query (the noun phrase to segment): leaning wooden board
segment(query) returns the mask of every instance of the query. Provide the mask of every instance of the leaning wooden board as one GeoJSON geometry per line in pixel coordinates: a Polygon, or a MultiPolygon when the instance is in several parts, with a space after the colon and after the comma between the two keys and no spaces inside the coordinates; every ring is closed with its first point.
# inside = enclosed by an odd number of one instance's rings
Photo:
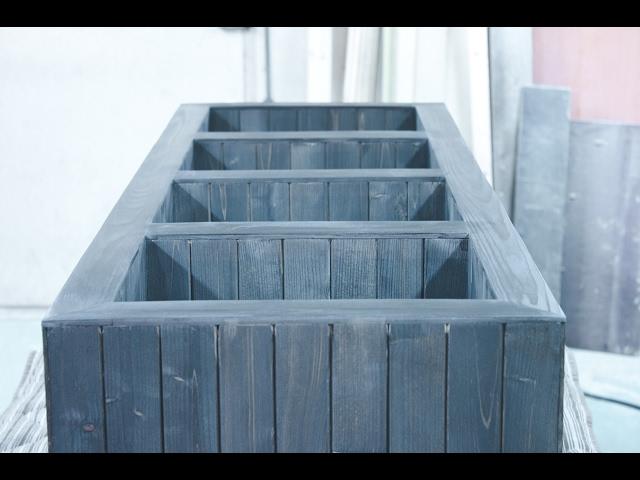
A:
{"type": "Polygon", "coordinates": [[[196,104],[181,106],[66,283],[43,325],[50,452],[146,451],[165,452],[429,452],[560,451],[562,442],[562,401],[564,316],[443,105],[226,105],[196,104]]]}

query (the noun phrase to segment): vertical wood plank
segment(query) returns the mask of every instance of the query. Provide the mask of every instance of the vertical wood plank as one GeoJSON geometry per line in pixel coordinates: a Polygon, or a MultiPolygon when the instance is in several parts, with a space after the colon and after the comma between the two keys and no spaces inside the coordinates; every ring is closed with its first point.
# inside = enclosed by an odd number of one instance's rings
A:
{"type": "Polygon", "coordinates": [[[324,107],[314,107],[312,108],[302,108],[298,110],[298,129],[301,131],[318,131],[329,130],[329,109],[324,107]]]}
{"type": "Polygon", "coordinates": [[[385,128],[388,130],[416,130],[416,113],[414,108],[391,108],[386,110],[385,121],[385,128]]]}
{"type": "Polygon", "coordinates": [[[356,141],[331,141],[326,144],[327,155],[326,168],[333,169],[360,168],[360,144],[356,141]]]}
{"type": "Polygon", "coordinates": [[[209,221],[209,185],[206,183],[184,183],[178,184],[174,183],[172,187],[172,196],[170,200],[171,205],[168,222],[205,222],[209,221]]]}
{"type": "Polygon", "coordinates": [[[239,274],[239,300],[250,300],[283,299],[283,273],[281,240],[243,240],[238,242],[239,274]]]}
{"type": "Polygon", "coordinates": [[[383,141],[381,142],[361,142],[361,168],[395,168],[395,143],[383,141]]]}
{"type": "Polygon", "coordinates": [[[330,399],[329,324],[278,324],[275,329],[276,361],[276,388],[277,452],[330,452],[330,399]]]}
{"type": "Polygon", "coordinates": [[[44,348],[46,367],[48,432],[49,453],[84,453],[105,451],[104,406],[100,328],[96,326],[75,326],[43,328],[44,348]]]}
{"type": "Polygon", "coordinates": [[[284,299],[330,299],[330,253],[329,240],[319,239],[287,239],[283,240],[284,248],[284,299]]]}
{"type": "Polygon", "coordinates": [[[396,143],[396,168],[429,168],[427,154],[427,146],[426,142],[400,141],[396,143]]]}
{"type": "Polygon", "coordinates": [[[192,300],[234,300],[238,298],[238,265],[237,244],[236,240],[226,240],[198,239],[191,242],[191,276],[192,300]]]}
{"type": "Polygon", "coordinates": [[[499,452],[501,448],[501,410],[503,342],[503,326],[498,323],[451,323],[449,331],[448,352],[447,407],[447,452],[499,452]]]}
{"type": "Polygon", "coordinates": [[[333,330],[332,393],[332,447],[334,452],[385,452],[387,448],[387,326],[382,323],[350,323],[335,323],[333,330]]]}
{"type": "Polygon", "coordinates": [[[147,250],[148,257],[147,261],[148,269],[147,300],[190,300],[190,254],[188,240],[157,239],[149,242],[147,250]]]}
{"type": "Polygon", "coordinates": [[[270,108],[269,110],[270,116],[269,131],[275,132],[276,131],[296,131],[298,128],[298,121],[296,109],[290,108],[270,108]]]}
{"type": "Polygon", "coordinates": [[[445,452],[445,413],[446,341],[444,325],[427,323],[394,323],[389,325],[389,450],[393,452],[445,452]]]}
{"type": "Polygon", "coordinates": [[[216,329],[215,325],[192,325],[166,324],[161,326],[163,416],[164,452],[218,452],[217,385],[217,362],[216,329]]]}
{"type": "Polygon", "coordinates": [[[409,181],[408,184],[408,219],[412,221],[438,221],[445,220],[445,189],[444,182],[409,181]]]}
{"type": "Polygon", "coordinates": [[[289,208],[290,204],[289,191],[289,184],[284,182],[256,182],[250,184],[251,216],[251,221],[289,221],[290,217],[289,208]]]}
{"type": "Polygon", "coordinates": [[[503,447],[504,452],[560,452],[562,444],[562,403],[564,343],[564,324],[550,323],[507,323],[505,331],[504,407],[503,416],[504,420],[503,447]]]}
{"type": "Polygon", "coordinates": [[[329,121],[329,130],[357,130],[357,109],[353,107],[338,107],[336,108],[331,108],[329,111],[330,120],[329,121]]]}
{"type": "Polygon", "coordinates": [[[424,272],[425,276],[424,285],[425,289],[424,298],[447,298],[460,299],[468,297],[468,241],[463,239],[425,239],[425,246],[424,257],[425,261],[424,272]]]}
{"type": "Polygon", "coordinates": [[[296,142],[291,142],[291,169],[322,169],[326,168],[326,144],[321,142],[296,142]]]}
{"type": "Polygon", "coordinates": [[[220,328],[220,401],[221,452],[273,452],[275,448],[273,366],[273,334],[271,325],[243,325],[223,324],[220,328]]]}
{"type": "Polygon", "coordinates": [[[212,109],[210,116],[210,131],[231,131],[236,132],[240,130],[239,109],[235,108],[222,108],[218,109],[212,109]]]}
{"type": "Polygon", "coordinates": [[[385,109],[381,108],[359,108],[357,114],[357,130],[386,130],[385,119],[385,109]]]}
{"type": "Polygon", "coordinates": [[[290,215],[292,221],[323,221],[328,219],[328,184],[319,182],[296,182],[290,184],[290,215]]]}
{"type": "Polygon", "coordinates": [[[222,143],[215,141],[198,141],[194,143],[192,170],[224,170],[223,152],[222,143]]]}
{"type": "Polygon", "coordinates": [[[224,222],[249,221],[250,217],[249,190],[249,183],[237,183],[211,183],[211,220],[224,222]]]}
{"type": "Polygon", "coordinates": [[[409,298],[418,299],[423,297],[423,239],[377,239],[377,246],[378,265],[377,272],[378,277],[377,282],[377,298],[409,298]]]}
{"type": "Polygon", "coordinates": [[[160,371],[160,355],[159,326],[104,326],[104,370],[107,442],[109,452],[161,452],[163,447],[162,430],[160,371]]]}
{"type": "Polygon", "coordinates": [[[377,293],[376,278],[376,239],[337,239],[331,241],[331,297],[335,299],[352,299],[375,298],[377,293]]]}
{"type": "Polygon", "coordinates": [[[368,200],[369,188],[367,182],[331,182],[329,185],[329,219],[333,221],[365,221],[369,219],[369,213],[368,200]]]}
{"type": "Polygon", "coordinates": [[[375,182],[369,182],[369,219],[372,221],[406,221],[408,204],[407,199],[407,182],[375,182]]]}
{"type": "Polygon", "coordinates": [[[247,132],[254,131],[258,131],[262,132],[269,131],[269,111],[265,108],[244,108],[239,110],[240,118],[240,131],[247,132]]]}
{"type": "Polygon", "coordinates": [[[255,143],[243,141],[232,141],[223,143],[224,167],[225,170],[253,170],[257,168],[257,146],[255,143]]]}
{"type": "Polygon", "coordinates": [[[290,151],[291,149],[290,142],[286,141],[269,141],[257,145],[257,169],[273,170],[274,169],[290,169],[290,151]]]}

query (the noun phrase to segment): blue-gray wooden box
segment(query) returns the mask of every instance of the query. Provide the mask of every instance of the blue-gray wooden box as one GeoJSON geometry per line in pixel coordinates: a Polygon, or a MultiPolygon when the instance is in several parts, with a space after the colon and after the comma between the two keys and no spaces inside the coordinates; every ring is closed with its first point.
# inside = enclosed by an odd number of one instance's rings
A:
{"type": "Polygon", "coordinates": [[[71,275],[43,323],[49,442],[51,452],[559,452],[562,444],[562,398],[565,318],[443,104],[391,105],[261,105],[189,104],[180,107],[71,275]]]}

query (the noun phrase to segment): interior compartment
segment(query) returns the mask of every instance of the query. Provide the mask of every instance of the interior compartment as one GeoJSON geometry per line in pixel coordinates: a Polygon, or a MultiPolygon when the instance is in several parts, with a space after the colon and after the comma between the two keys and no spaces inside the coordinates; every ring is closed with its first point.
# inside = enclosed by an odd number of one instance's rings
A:
{"type": "Polygon", "coordinates": [[[255,106],[253,107],[211,107],[209,117],[208,130],[212,132],[246,132],[255,131],[264,132],[287,131],[385,130],[416,130],[416,112],[414,107],[325,107],[321,106],[309,107],[277,107],[255,106]]]}

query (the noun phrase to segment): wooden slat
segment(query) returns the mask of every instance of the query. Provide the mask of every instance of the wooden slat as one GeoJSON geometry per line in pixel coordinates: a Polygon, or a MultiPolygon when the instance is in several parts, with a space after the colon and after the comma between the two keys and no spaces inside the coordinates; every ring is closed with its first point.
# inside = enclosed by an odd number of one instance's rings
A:
{"type": "Polygon", "coordinates": [[[249,188],[248,183],[229,183],[215,182],[211,184],[211,221],[232,222],[249,221],[250,217],[249,188]]]}
{"type": "Polygon", "coordinates": [[[342,239],[331,241],[331,297],[335,299],[347,299],[376,298],[377,293],[376,278],[376,240],[370,239],[355,240],[342,239]]]}
{"type": "Polygon", "coordinates": [[[190,168],[197,170],[224,170],[224,159],[222,142],[213,142],[196,142],[194,145],[193,158],[193,162],[190,168]]]}
{"type": "Polygon", "coordinates": [[[329,184],[329,219],[333,221],[365,221],[369,219],[368,196],[368,182],[353,182],[351,183],[333,182],[329,184]]]}
{"type": "Polygon", "coordinates": [[[290,215],[292,221],[323,221],[328,219],[328,184],[321,182],[307,182],[303,183],[290,183],[290,215]]]}
{"type": "Polygon", "coordinates": [[[408,184],[408,220],[415,221],[423,221],[446,220],[445,213],[445,186],[443,182],[415,181],[410,181],[408,184]]]}
{"type": "Polygon", "coordinates": [[[284,255],[284,299],[330,299],[330,249],[329,240],[319,239],[287,239],[283,241],[284,255]]]}
{"type": "Polygon", "coordinates": [[[244,132],[255,131],[269,131],[269,110],[262,108],[249,108],[245,109],[240,109],[239,116],[240,114],[240,130],[244,132]]]}
{"type": "Polygon", "coordinates": [[[416,142],[400,141],[395,143],[396,149],[396,168],[428,168],[426,143],[422,142],[416,142]]]}
{"type": "Polygon", "coordinates": [[[169,210],[167,213],[170,217],[165,221],[174,222],[204,222],[209,221],[209,186],[206,184],[190,183],[192,184],[185,183],[183,184],[173,184],[171,194],[169,201],[169,210]]]}
{"type": "Polygon", "coordinates": [[[276,384],[277,452],[328,452],[330,448],[330,399],[329,324],[281,324],[275,328],[276,361],[276,384]]]}
{"type": "Polygon", "coordinates": [[[504,349],[505,359],[504,374],[505,378],[503,408],[503,451],[508,452],[559,452],[562,445],[562,392],[564,347],[564,325],[556,323],[534,323],[512,324],[508,323],[505,330],[504,349]]]}
{"type": "Polygon", "coordinates": [[[360,144],[356,141],[341,141],[337,142],[328,142],[326,146],[327,154],[326,168],[333,169],[347,169],[360,168],[360,144]]]}
{"type": "Polygon", "coordinates": [[[321,142],[292,142],[291,147],[291,169],[319,169],[326,168],[326,157],[325,152],[326,144],[321,142]]]}
{"type": "Polygon", "coordinates": [[[369,219],[373,221],[407,221],[407,182],[369,182],[369,219]]]}
{"type": "Polygon", "coordinates": [[[416,130],[416,116],[415,109],[411,108],[394,108],[392,109],[388,109],[385,114],[385,128],[389,130],[416,130]]]}
{"type": "Polygon", "coordinates": [[[239,274],[239,299],[246,300],[257,299],[255,300],[278,299],[283,299],[282,276],[282,248],[280,240],[241,240],[238,244],[239,274]]]}
{"type": "Polygon", "coordinates": [[[216,108],[211,110],[210,119],[210,131],[240,131],[239,109],[233,108],[216,108]]]}
{"type": "Polygon", "coordinates": [[[358,130],[385,130],[386,128],[385,109],[379,108],[359,108],[357,114],[358,130]]]}
{"type": "Polygon", "coordinates": [[[105,447],[103,379],[102,372],[100,327],[96,326],[47,327],[43,330],[45,347],[47,399],[48,433],[49,451],[53,453],[76,452],[105,452],[105,447]]]}
{"type": "Polygon", "coordinates": [[[104,327],[103,341],[104,351],[104,374],[106,417],[107,447],[109,452],[161,452],[163,447],[162,430],[160,353],[159,328],[155,326],[130,326],[126,327],[104,327]]]}
{"type": "Polygon", "coordinates": [[[217,385],[217,364],[216,327],[212,325],[163,325],[161,329],[162,361],[162,381],[164,452],[218,452],[217,385]]]}
{"type": "Polygon", "coordinates": [[[329,113],[330,119],[329,130],[357,130],[357,112],[356,108],[348,107],[343,107],[339,108],[330,108],[329,113]]]}
{"type": "Polygon", "coordinates": [[[253,142],[239,141],[223,142],[224,170],[255,170],[257,167],[257,144],[253,142]]]}
{"type": "Polygon", "coordinates": [[[352,322],[347,324],[335,324],[333,330],[332,377],[332,449],[336,452],[385,452],[387,448],[387,328],[385,324],[352,322]]]}
{"type": "Polygon", "coordinates": [[[395,144],[391,142],[376,142],[366,141],[361,143],[361,168],[383,168],[387,169],[396,167],[395,156],[395,144]]]}
{"type": "Polygon", "coordinates": [[[466,240],[450,239],[425,239],[424,263],[424,278],[425,298],[443,298],[460,299],[468,297],[468,261],[467,250],[468,244],[466,240]]]}
{"type": "Polygon", "coordinates": [[[389,448],[390,452],[445,452],[445,389],[446,341],[444,325],[427,323],[402,323],[389,325],[389,448]]]}
{"type": "Polygon", "coordinates": [[[260,170],[269,170],[290,169],[290,153],[291,147],[290,142],[284,141],[275,141],[271,142],[259,144],[257,150],[257,168],[260,170]]]}
{"type": "Polygon", "coordinates": [[[316,107],[318,108],[298,108],[298,131],[320,131],[329,130],[329,108],[316,107]]]}
{"type": "Polygon", "coordinates": [[[377,298],[422,298],[423,292],[423,239],[377,239],[377,298]]]}
{"type": "Polygon", "coordinates": [[[289,108],[270,108],[268,111],[270,116],[269,131],[296,131],[298,128],[297,122],[298,122],[297,110],[289,108]]]}
{"type": "Polygon", "coordinates": [[[501,426],[503,355],[503,328],[500,323],[486,323],[450,324],[448,344],[447,415],[447,452],[499,452],[501,448],[501,426]]]}
{"type": "Polygon", "coordinates": [[[212,239],[205,240],[192,240],[191,245],[191,283],[193,300],[232,300],[238,298],[238,249],[236,240],[212,239]]]}
{"type": "Polygon", "coordinates": [[[147,243],[147,251],[148,279],[147,300],[190,300],[190,255],[188,242],[183,240],[159,239],[147,243]]]}
{"type": "Polygon", "coordinates": [[[221,452],[274,452],[275,446],[273,363],[273,336],[272,327],[268,325],[243,325],[223,324],[220,328],[220,402],[221,452]]]}
{"type": "Polygon", "coordinates": [[[290,203],[288,183],[280,182],[257,182],[250,185],[251,210],[251,217],[252,221],[287,221],[290,219],[289,214],[289,207],[290,203]]]}

